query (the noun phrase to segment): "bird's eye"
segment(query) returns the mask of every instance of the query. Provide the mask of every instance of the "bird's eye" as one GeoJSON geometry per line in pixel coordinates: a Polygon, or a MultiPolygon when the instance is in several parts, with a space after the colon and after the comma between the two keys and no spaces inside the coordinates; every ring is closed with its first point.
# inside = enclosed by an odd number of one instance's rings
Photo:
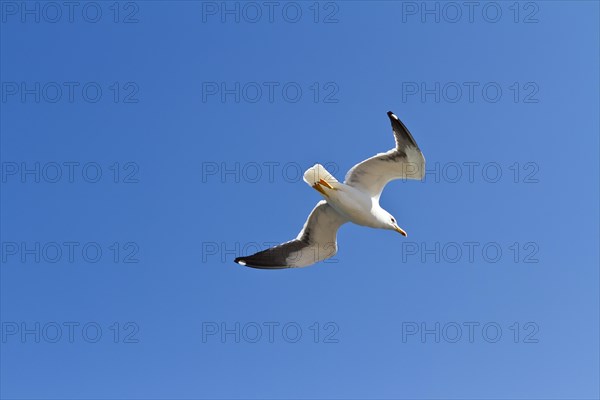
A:
{"type": "Polygon", "coordinates": [[[395,223],[396,222],[394,218],[392,217],[391,219],[392,223],[395,223]]]}

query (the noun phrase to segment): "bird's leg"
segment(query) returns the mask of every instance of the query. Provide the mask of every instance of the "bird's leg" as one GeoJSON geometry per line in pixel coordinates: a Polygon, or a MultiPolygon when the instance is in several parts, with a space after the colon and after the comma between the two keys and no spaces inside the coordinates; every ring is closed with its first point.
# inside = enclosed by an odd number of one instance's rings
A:
{"type": "Polygon", "coordinates": [[[327,193],[324,190],[321,186],[320,182],[318,182],[311,186],[325,196],[328,197],[327,193]]]}
{"type": "Polygon", "coordinates": [[[336,190],[333,186],[323,179],[321,178],[319,182],[320,182],[320,184],[329,188],[329,189],[333,189],[336,190]]]}
{"type": "Polygon", "coordinates": [[[320,180],[313,185],[312,186],[313,188],[323,194],[324,196],[329,197],[329,196],[324,189],[324,187],[334,190],[339,190],[335,188],[330,184],[330,183],[321,178],[320,180]]]}

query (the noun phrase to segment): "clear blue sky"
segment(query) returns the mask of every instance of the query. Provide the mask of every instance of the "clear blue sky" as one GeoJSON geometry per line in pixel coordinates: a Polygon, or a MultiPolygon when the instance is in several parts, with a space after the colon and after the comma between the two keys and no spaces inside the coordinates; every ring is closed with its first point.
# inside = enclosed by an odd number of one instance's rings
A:
{"type": "Polygon", "coordinates": [[[155,398],[599,398],[599,170],[599,6],[594,1],[482,2],[470,9],[462,3],[380,2],[278,3],[164,2],[154,1],[65,4],[0,2],[1,44],[1,382],[1,398],[155,398]],[[325,163],[339,180],[354,163],[394,145],[386,111],[393,110],[411,130],[429,163],[426,182],[394,182],[385,189],[381,202],[410,236],[345,224],[339,232],[339,251],[333,260],[298,270],[260,271],[235,265],[234,257],[295,237],[319,195],[298,178],[314,162],[325,163]]]}

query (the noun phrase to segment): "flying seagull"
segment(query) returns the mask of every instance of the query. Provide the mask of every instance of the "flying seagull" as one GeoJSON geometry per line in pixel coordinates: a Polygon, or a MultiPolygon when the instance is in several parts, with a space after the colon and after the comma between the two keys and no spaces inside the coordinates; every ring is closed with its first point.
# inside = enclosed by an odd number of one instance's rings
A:
{"type": "Polygon", "coordinates": [[[249,256],[239,257],[234,260],[237,264],[260,269],[281,269],[307,266],[331,257],[337,253],[337,231],[342,224],[349,222],[368,227],[393,230],[407,237],[407,232],[400,228],[394,217],[379,205],[380,194],[387,183],[396,179],[422,179],[425,172],[425,159],[416,142],[409,131],[396,115],[391,112],[386,113],[391,121],[396,144],[394,148],[385,153],[380,153],[357,164],[347,172],[344,183],[340,183],[321,164],[315,164],[304,173],[303,180],[324,197],[313,209],[299,234],[295,239],[249,256]]]}

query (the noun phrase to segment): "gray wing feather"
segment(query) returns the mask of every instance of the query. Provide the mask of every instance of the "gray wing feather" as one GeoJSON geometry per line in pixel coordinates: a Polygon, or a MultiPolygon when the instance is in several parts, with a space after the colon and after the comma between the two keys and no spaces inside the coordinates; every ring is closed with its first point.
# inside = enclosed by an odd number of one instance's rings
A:
{"type": "Polygon", "coordinates": [[[239,264],[254,268],[267,269],[277,269],[307,266],[335,255],[337,251],[337,244],[336,239],[338,228],[348,220],[344,217],[323,200],[318,203],[310,214],[297,238],[292,240],[249,256],[238,257],[234,261],[239,264]]]}
{"type": "Polygon", "coordinates": [[[348,171],[344,183],[354,187],[369,194],[372,197],[379,198],[383,189],[388,182],[395,179],[423,179],[425,172],[425,160],[423,155],[412,135],[403,123],[391,111],[387,113],[390,119],[396,143],[396,147],[385,153],[378,154],[357,164],[348,171]]]}

